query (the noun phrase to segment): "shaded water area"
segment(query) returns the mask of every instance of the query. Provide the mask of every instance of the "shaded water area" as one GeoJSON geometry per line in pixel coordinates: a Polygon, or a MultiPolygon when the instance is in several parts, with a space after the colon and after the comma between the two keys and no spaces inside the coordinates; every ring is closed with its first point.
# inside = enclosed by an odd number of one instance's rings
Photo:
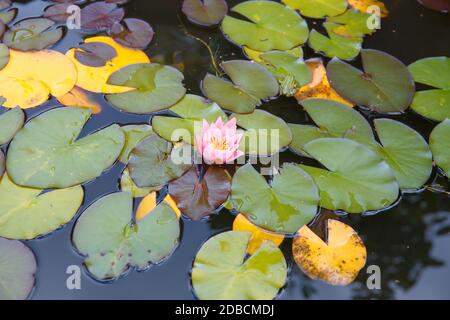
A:
{"type": "MultiPolygon", "coordinates": [[[[285,241],[282,247],[290,267],[288,282],[278,299],[391,299],[395,298],[430,299],[450,299],[448,280],[450,276],[450,202],[448,196],[425,191],[420,193],[405,194],[396,207],[374,216],[357,216],[343,217],[343,221],[353,227],[363,239],[368,251],[368,266],[377,264],[382,270],[382,290],[369,290],[366,285],[367,275],[364,268],[354,283],[347,287],[333,287],[318,281],[311,280],[301,272],[292,260],[291,241],[285,241]]],[[[213,235],[231,229],[234,216],[223,209],[219,214],[200,222],[182,221],[183,231],[180,246],[169,260],[144,272],[131,272],[128,276],[110,284],[104,284],[94,281],[84,272],[82,278],[82,289],[71,291],[66,288],[66,268],[71,265],[82,265],[82,258],[75,253],[70,241],[73,222],[49,236],[42,239],[26,242],[34,251],[38,260],[37,284],[32,299],[195,299],[190,286],[190,270],[194,257],[204,241],[213,235]]],[[[134,0],[127,7],[127,17],[136,17],[148,21],[156,31],[156,35],[147,52],[152,61],[175,65],[183,70],[190,93],[200,94],[199,84],[206,72],[214,72],[211,62],[211,56],[206,46],[186,33],[202,39],[208,43],[214,55],[219,61],[243,57],[240,49],[226,41],[218,29],[204,29],[192,27],[180,13],[181,0],[134,0]]],[[[390,16],[383,20],[382,28],[375,35],[366,37],[364,47],[386,51],[408,64],[425,57],[438,56],[450,56],[450,15],[428,10],[411,0],[384,1],[390,10],[390,16]]],[[[117,164],[99,178],[85,186],[85,200],[81,212],[94,201],[102,196],[119,190],[119,180],[125,165],[117,164]]],[[[89,121],[83,132],[84,135],[112,123],[127,124],[148,123],[152,117],[124,114],[105,104],[102,96],[97,97],[103,104],[103,111],[89,121]]],[[[283,98],[267,103],[262,107],[289,122],[296,123],[308,123],[306,116],[294,99],[283,98]]],[[[434,124],[409,112],[396,118],[412,126],[427,138],[434,124]]],[[[37,1],[19,1],[20,15],[18,19],[40,15],[49,2],[37,1]]],[[[88,35],[70,31],[55,48],[64,53],[88,35]]],[[[44,105],[26,112],[28,118],[59,105],[54,98],[44,105]]],[[[282,156],[283,161],[302,162],[301,158],[286,151],[282,156]]],[[[306,58],[318,56],[308,49],[305,53],[306,58]]],[[[448,186],[448,181],[441,178],[436,182],[448,186]]],[[[230,7],[241,1],[228,0],[230,7]]]]}

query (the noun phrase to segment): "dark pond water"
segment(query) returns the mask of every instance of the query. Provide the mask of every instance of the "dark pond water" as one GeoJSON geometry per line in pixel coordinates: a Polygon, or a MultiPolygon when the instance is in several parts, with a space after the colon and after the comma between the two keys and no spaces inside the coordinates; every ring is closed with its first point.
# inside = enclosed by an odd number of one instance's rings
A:
{"type": "MultiPolygon", "coordinates": [[[[368,249],[368,265],[379,265],[382,273],[382,290],[369,290],[366,286],[367,275],[364,269],[356,281],[348,287],[334,287],[308,279],[291,260],[290,240],[285,242],[283,249],[290,265],[289,281],[278,298],[288,299],[449,299],[450,259],[450,197],[425,191],[421,193],[404,195],[399,205],[383,213],[368,217],[352,216],[343,218],[344,222],[351,225],[361,235],[368,249]]],[[[143,273],[133,272],[113,284],[100,284],[83,273],[81,290],[70,291],[66,287],[66,268],[71,265],[82,266],[82,258],[73,251],[70,239],[73,222],[46,238],[26,243],[34,250],[38,260],[37,286],[31,298],[39,299],[195,299],[191,290],[189,274],[193,259],[203,242],[213,235],[231,228],[233,217],[226,210],[206,221],[199,222],[183,221],[183,233],[180,246],[168,261],[143,273]]],[[[190,26],[182,17],[179,11],[181,1],[171,0],[134,0],[127,8],[127,16],[144,19],[151,23],[157,34],[148,52],[152,60],[183,67],[189,90],[199,95],[199,82],[207,71],[211,71],[211,61],[207,50],[201,43],[185,35],[183,29],[187,28],[189,33],[207,41],[219,59],[229,59],[242,56],[240,50],[224,40],[220,32],[216,29],[206,30],[190,26]]],[[[445,55],[450,57],[450,16],[428,10],[411,0],[385,1],[391,12],[389,18],[383,20],[382,30],[365,40],[364,46],[389,52],[408,64],[422,57],[445,55]]],[[[82,210],[103,195],[119,190],[119,178],[125,166],[118,164],[101,177],[85,186],[86,196],[82,210]]],[[[121,124],[148,123],[151,117],[122,114],[104,103],[102,113],[93,117],[83,132],[88,133],[113,122],[121,124]]],[[[294,99],[280,99],[262,106],[290,122],[304,123],[308,120],[294,99]]],[[[20,9],[20,18],[38,16],[49,3],[41,1],[21,1],[17,5],[20,9]]],[[[398,117],[415,128],[427,137],[434,124],[412,114],[398,117]]],[[[64,52],[86,35],[70,31],[56,49],[64,52]]],[[[45,105],[29,111],[28,118],[58,105],[53,99],[45,105]]],[[[300,158],[285,152],[282,160],[301,162],[300,158]]],[[[437,182],[448,186],[448,181],[440,178],[437,182]]],[[[242,1],[227,0],[230,6],[242,1]]],[[[315,53],[306,51],[306,57],[313,57],[315,53]]]]}

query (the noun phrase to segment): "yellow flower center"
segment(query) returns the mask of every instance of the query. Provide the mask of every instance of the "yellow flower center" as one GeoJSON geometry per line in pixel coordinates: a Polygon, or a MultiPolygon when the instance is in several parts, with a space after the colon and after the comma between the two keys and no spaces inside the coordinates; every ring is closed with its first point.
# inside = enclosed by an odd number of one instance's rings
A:
{"type": "Polygon", "coordinates": [[[229,147],[228,142],[224,139],[220,139],[216,137],[212,137],[210,142],[214,149],[222,151],[225,151],[229,149],[229,147]]]}

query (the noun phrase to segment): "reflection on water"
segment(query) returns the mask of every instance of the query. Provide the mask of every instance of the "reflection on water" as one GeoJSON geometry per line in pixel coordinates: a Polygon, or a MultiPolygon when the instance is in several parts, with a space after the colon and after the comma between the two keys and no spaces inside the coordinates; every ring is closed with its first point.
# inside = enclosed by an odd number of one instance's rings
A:
{"type": "MultiPolygon", "coordinates": [[[[420,194],[405,195],[398,206],[377,216],[365,217],[354,216],[342,218],[344,222],[350,224],[360,235],[368,248],[368,265],[378,265],[381,269],[381,290],[368,290],[366,286],[367,275],[363,269],[356,282],[347,287],[333,287],[307,278],[291,260],[291,241],[286,241],[282,248],[292,267],[287,286],[281,294],[280,299],[373,299],[408,298],[420,299],[435,298],[450,298],[448,283],[450,276],[450,204],[448,196],[424,192],[420,194]]],[[[183,234],[179,248],[167,262],[144,273],[133,273],[115,283],[106,285],[98,283],[83,275],[81,291],[70,291],[66,288],[67,266],[82,264],[82,259],[71,249],[70,238],[72,223],[48,238],[28,242],[36,253],[39,265],[37,277],[38,284],[33,297],[37,299],[91,299],[95,298],[114,299],[191,299],[189,272],[194,258],[199,248],[209,237],[222,231],[231,229],[233,217],[224,211],[207,221],[197,222],[183,221],[183,234]]],[[[145,19],[152,24],[156,32],[156,37],[147,51],[153,61],[171,64],[184,71],[188,87],[192,93],[200,94],[199,84],[206,72],[215,72],[211,58],[230,59],[242,56],[241,52],[221,36],[217,29],[207,30],[194,27],[181,17],[178,10],[181,1],[175,0],[158,1],[134,0],[128,7],[128,16],[145,19]],[[210,46],[212,52],[201,42],[193,37],[199,37],[210,46]]],[[[382,30],[366,39],[364,47],[387,51],[408,64],[425,56],[450,55],[450,43],[441,38],[450,33],[449,17],[426,9],[409,0],[386,1],[392,15],[384,21],[382,30]]],[[[118,190],[118,182],[124,166],[119,164],[94,182],[86,185],[85,208],[101,196],[118,190]]],[[[113,122],[123,124],[149,122],[149,116],[122,114],[104,103],[102,113],[93,117],[86,127],[84,133],[90,132],[113,122]]],[[[290,122],[303,123],[308,119],[294,100],[284,98],[269,103],[262,107],[290,122]]],[[[400,118],[427,136],[434,125],[414,115],[408,115],[400,118]]],[[[42,9],[49,4],[38,1],[20,1],[25,4],[22,17],[39,15],[42,9]]],[[[65,51],[81,39],[79,34],[71,32],[57,47],[58,50],[65,51]]],[[[27,112],[30,117],[58,104],[53,100],[43,106],[27,112]]],[[[282,158],[287,161],[300,161],[298,157],[285,153],[282,158]]],[[[228,0],[230,6],[241,1],[228,0]]],[[[307,50],[306,57],[313,57],[313,53],[307,50]]]]}

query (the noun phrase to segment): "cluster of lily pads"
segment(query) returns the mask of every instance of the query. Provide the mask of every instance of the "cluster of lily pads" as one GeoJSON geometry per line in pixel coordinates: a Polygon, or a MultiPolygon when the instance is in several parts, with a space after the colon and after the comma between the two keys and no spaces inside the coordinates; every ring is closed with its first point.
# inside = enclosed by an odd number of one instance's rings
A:
{"type": "MultiPolygon", "coordinates": [[[[77,215],[84,198],[83,185],[95,180],[118,161],[127,165],[121,179],[121,191],[104,196],[82,212],[75,224],[72,236],[74,248],[83,258],[88,274],[99,281],[112,281],[124,276],[129,269],[144,270],[169,258],[179,244],[181,218],[200,220],[225,208],[237,214],[232,230],[210,238],[198,252],[192,267],[192,286],[199,299],[273,299],[286,283],[288,269],[284,255],[278,247],[286,237],[293,237],[292,253],[299,267],[309,276],[334,285],[348,285],[365,265],[367,252],[363,242],[351,227],[337,220],[328,220],[326,242],[308,227],[322,209],[353,214],[367,214],[389,209],[398,202],[402,192],[421,191],[431,177],[435,163],[442,175],[450,176],[450,58],[439,57],[420,60],[408,67],[387,53],[361,47],[364,35],[373,33],[367,27],[367,7],[374,3],[380,5],[380,17],[388,12],[380,1],[332,0],[285,0],[281,3],[262,0],[245,1],[228,10],[225,0],[184,0],[182,10],[190,21],[203,26],[220,25],[225,37],[242,48],[249,60],[222,61],[220,74],[207,74],[200,85],[205,97],[186,93],[183,74],[175,68],[151,62],[143,50],[150,43],[153,32],[148,24],[124,21],[123,1],[94,2],[83,7],[82,26],[106,33],[85,39],[83,43],[64,54],[47,49],[64,35],[56,26],[32,20],[33,32],[28,33],[29,21],[13,23],[2,38],[9,56],[0,72],[0,96],[4,97],[3,106],[12,109],[0,114],[0,145],[7,146],[7,154],[0,153],[0,298],[27,298],[33,286],[36,263],[30,250],[19,241],[42,237],[65,225],[77,215]],[[215,122],[219,117],[224,121],[234,118],[244,137],[240,150],[248,156],[272,156],[289,149],[303,157],[315,160],[317,166],[285,162],[268,181],[252,164],[237,166],[206,166],[174,161],[175,155],[195,155],[195,126],[200,121],[215,122]],[[92,93],[104,94],[108,104],[124,113],[153,114],[166,109],[166,114],[154,115],[150,124],[121,126],[114,124],[86,135],[81,133],[93,113],[101,113],[101,107],[92,97],[92,93]],[[311,120],[311,124],[293,124],[257,107],[281,95],[295,96],[311,120]],[[388,117],[369,121],[354,106],[379,114],[404,113],[408,108],[433,121],[439,121],[428,142],[412,128],[388,117]],[[51,94],[64,106],[44,112],[25,122],[24,109],[38,107],[48,100],[51,94]],[[310,48],[332,59],[327,65],[317,58],[304,61],[302,47],[308,41],[310,48]],[[329,37],[309,29],[305,17],[323,19],[329,37]],[[355,58],[361,52],[363,71],[343,61],[355,58]],[[435,88],[416,93],[415,82],[435,88]],[[137,211],[133,211],[133,198],[142,198],[137,211]],[[277,132],[275,144],[270,132],[277,132]],[[266,135],[255,135],[263,129],[266,135]]],[[[62,19],[64,8],[80,1],[53,1],[62,3],[47,8],[44,19],[62,19]]]]}

